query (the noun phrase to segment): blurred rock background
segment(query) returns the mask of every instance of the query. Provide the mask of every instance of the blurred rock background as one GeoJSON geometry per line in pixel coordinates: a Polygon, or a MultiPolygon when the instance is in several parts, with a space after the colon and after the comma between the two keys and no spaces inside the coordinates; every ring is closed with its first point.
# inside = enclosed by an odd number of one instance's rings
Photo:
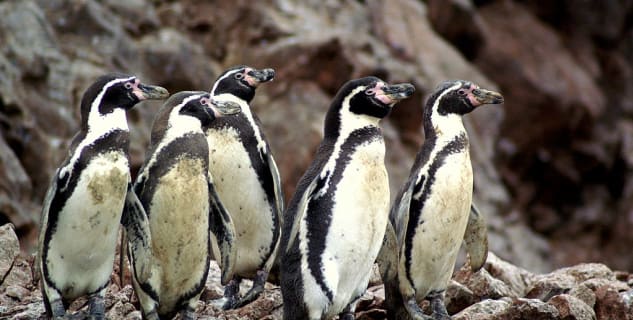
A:
{"type": "MultiPolygon", "coordinates": [[[[279,166],[287,199],[310,161],[320,140],[323,118],[332,96],[347,79],[374,74],[389,82],[411,82],[418,88],[414,97],[398,105],[392,115],[383,122],[388,151],[388,163],[393,196],[406,177],[418,148],[422,143],[421,106],[428,93],[443,80],[461,78],[504,93],[506,103],[502,106],[486,106],[467,116],[475,174],[475,200],[489,221],[490,249],[500,257],[535,273],[582,262],[599,261],[616,270],[633,270],[633,12],[632,0],[589,1],[479,0],[357,0],[171,1],[157,0],[0,0],[0,224],[14,223],[24,252],[34,252],[41,204],[52,173],[63,158],[73,134],[78,130],[78,105],[84,90],[97,76],[114,70],[138,75],[144,82],[163,86],[173,93],[182,90],[208,90],[223,69],[239,63],[278,71],[274,82],[260,86],[252,107],[259,116],[279,166]]],[[[145,102],[130,112],[133,172],[141,165],[149,136],[149,127],[159,103],[145,102]]]]}

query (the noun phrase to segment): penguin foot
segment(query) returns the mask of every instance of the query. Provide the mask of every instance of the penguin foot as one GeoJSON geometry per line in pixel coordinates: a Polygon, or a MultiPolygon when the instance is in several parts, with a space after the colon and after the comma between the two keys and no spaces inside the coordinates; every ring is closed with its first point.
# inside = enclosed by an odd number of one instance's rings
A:
{"type": "Polygon", "coordinates": [[[429,296],[431,304],[432,311],[432,315],[433,319],[438,320],[449,320],[451,319],[444,304],[443,297],[443,292],[433,294],[429,296]]]}
{"type": "Polygon", "coordinates": [[[228,310],[236,308],[239,298],[239,286],[242,279],[236,278],[230,280],[225,288],[224,295],[226,301],[222,307],[223,310],[228,310]]]}
{"type": "Polygon", "coordinates": [[[410,317],[410,319],[417,320],[436,320],[424,314],[422,310],[418,305],[414,298],[409,298],[405,303],[405,308],[408,313],[410,317]]]}
{"type": "Polygon", "coordinates": [[[105,303],[104,298],[100,293],[96,293],[92,295],[91,295],[89,299],[90,318],[96,320],[104,320],[105,318],[105,303]]]}
{"type": "Polygon", "coordinates": [[[59,299],[51,301],[50,300],[51,318],[55,319],[64,317],[66,312],[65,309],[63,302],[59,299]]]}
{"type": "Polygon", "coordinates": [[[195,312],[190,307],[186,307],[186,308],[180,311],[180,319],[185,320],[194,320],[195,318],[195,312]]]}
{"type": "Polygon", "coordinates": [[[339,314],[339,320],[355,320],[355,317],[353,312],[345,312],[347,313],[343,313],[339,314]]]}
{"type": "Polygon", "coordinates": [[[160,320],[160,318],[157,313],[157,311],[158,310],[154,309],[148,313],[144,315],[143,319],[152,320],[160,320]]]}
{"type": "Polygon", "coordinates": [[[244,297],[235,302],[231,309],[240,308],[256,300],[261,294],[264,290],[265,285],[268,273],[263,270],[258,270],[256,276],[253,280],[253,285],[250,290],[246,293],[244,297]]]}

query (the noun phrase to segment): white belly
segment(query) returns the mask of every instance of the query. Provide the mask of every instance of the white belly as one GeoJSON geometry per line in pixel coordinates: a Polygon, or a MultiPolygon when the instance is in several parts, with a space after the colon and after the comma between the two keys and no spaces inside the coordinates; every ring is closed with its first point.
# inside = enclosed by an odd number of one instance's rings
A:
{"type": "Polygon", "coordinates": [[[50,241],[47,261],[47,269],[65,298],[73,299],[82,295],[93,292],[107,283],[111,275],[119,226],[120,222],[129,179],[129,170],[127,158],[120,152],[111,152],[93,159],[82,173],[73,193],[58,216],[57,228],[50,241]]]}
{"type": "Polygon", "coordinates": [[[240,141],[236,131],[231,128],[210,130],[208,135],[210,163],[209,168],[219,197],[232,218],[237,235],[236,244],[238,249],[235,270],[236,275],[244,277],[253,277],[258,268],[267,260],[271,253],[271,244],[273,240],[273,221],[274,211],[267,199],[266,194],[251,163],[248,153],[240,141]]]}
{"type": "MultiPolygon", "coordinates": [[[[473,183],[471,163],[468,152],[464,152],[449,156],[442,167],[436,172],[435,179],[429,198],[425,202],[422,214],[423,223],[419,225],[413,241],[411,276],[414,282],[415,296],[420,300],[432,291],[444,290],[452,274],[458,252],[462,242],[468,219],[472,196],[473,183]]],[[[406,276],[403,270],[405,258],[401,259],[400,277],[406,276]]],[[[402,288],[405,293],[412,288],[402,288]]],[[[401,279],[401,288],[404,283],[401,279]]]]}
{"type": "MultiPolygon", "coordinates": [[[[380,248],[388,219],[389,201],[389,186],[387,173],[384,164],[384,142],[380,140],[359,147],[349,163],[337,188],[331,222],[325,251],[322,256],[323,266],[326,284],[333,292],[333,301],[327,312],[327,317],[333,316],[341,312],[346,305],[366,290],[372,266],[380,248]]],[[[305,292],[318,292],[322,290],[318,286],[305,292]]],[[[314,299],[315,304],[323,298],[319,293],[314,299]]],[[[305,296],[306,303],[310,304],[313,297],[305,296]]],[[[306,284],[316,283],[311,278],[306,284]]]]}
{"type": "Polygon", "coordinates": [[[204,278],[208,260],[208,188],[201,160],[184,159],[177,164],[167,173],[161,177],[150,205],[150,227],[155,261],[159,267],[160,276],[151,279],[161,283],[152,283],[152,287],[157,289],[160,299],[159,314],[173,309],[178,299],[193,288],[204,278]]]}

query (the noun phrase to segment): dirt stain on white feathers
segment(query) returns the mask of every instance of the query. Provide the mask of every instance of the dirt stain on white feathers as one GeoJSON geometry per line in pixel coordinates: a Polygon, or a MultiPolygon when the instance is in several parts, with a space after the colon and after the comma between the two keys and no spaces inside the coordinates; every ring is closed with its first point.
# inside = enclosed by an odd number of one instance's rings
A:
{"type": "MultiPolygon", "coordinates": [[[[196,159],[182,158],[161,178],[151,203],[150,224],[153,246],[158,249],[155,253],[156,261],[160,264],[161,274],[161,284],[158,290],[161,296],[177,298],[195,286],[203,276],[207,261],[208,217],[208,188],[202,160],[196,159]]],[[[160,309],[171,310],[177,301],[166,299],[161,301],[160,309]]]]}

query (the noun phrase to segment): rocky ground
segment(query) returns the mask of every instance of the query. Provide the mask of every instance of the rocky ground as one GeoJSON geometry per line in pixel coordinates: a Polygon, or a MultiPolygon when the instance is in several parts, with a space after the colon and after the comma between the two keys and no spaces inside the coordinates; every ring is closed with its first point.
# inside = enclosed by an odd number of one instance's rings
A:
{"type": "MultiPolygon", "coordinates": [[[[556,289],[536,301],[530,291],[517,291],[516,283],[494,272],[495,257],[486,267],[492,277],[457,274],[455,281],[466,283],[478,277],[512,285],[501,295],[489,296],[473,286],[466,305],[490,298],[474,305],[491,312],[553,312],[552,305],[562,315],[567,302],[571,310],[592,310],[600,318],[608,311],[625,312],[617,301],[630,301],[628,274],[605,269],[633,271],[633,34],[633,0],[594,1],[480,0],[308,0],[216,1],[172,0],[0,0],[0,226],[11,222],[16,228],[22,254],[1,287],[0,317],[39,307],[37,289],[28,285],[28,256],[34,252],[41,204],[51,175],[59,164],[78,125],[78,103],[85,88],[98,76],[111,71],[133,73],[145,82],[164,86],[171,92],[209,89],[216,76],[229,66],[242,64],[276,69],[276,80],[259,88],[252,107],[259,116],[277,162],[287,199],[311,160],[321,137],[323,116],[333,94],[348,79],[374,74],[390,82],[412,82],[416,87],[415,96],[399,104],[383,123],[392,196],[404,181],[422,141],[421,106],[426,96],[443,80],[461,78],[504,93],[505,105],[483,107],[464,118],[469,133],[475,178],[475,201],[487,218],[491,251],[502,259],[532,272],[522,271],[525,289],[537,285],[540,278],[556,289]],[[564,275],[576,268],[606,271],[580,279],[564,275]],[[568,296],[583,290],[592,298],[579,298],[589,309],[568,296]],[[601,261],[604,265],[580,264],[601,261]]],[[[143,103],[130,112],[132,174],[143,161],[153,115],[159,104],[143,103]]],[[[279,305],[277,289],[267,290],[268,300],[258,300],[266,314],[279,305]]],[[[368,314],[380,314],[380,290],[373,290],[376,296],[360,307],[368,314]]],[[[113,283],[114,300],[122,299],[117,310],[130,310],[129,288],[118,291],[113,283]]],[[[212,300],[220,291],[210,284],[205,300],[212,300]]],[[[7,263],[0,267],[0,273],[5,276],[7,263]]]]}
{"type": "MultiPolygon", "coordinates": [[[[446,292],[445,303],[454,320],[513,319],[552,320],[558,319],[571,320],[633,320],[633,274],[620,271],[614,271],[605,265],[597,263],[581,264],[543,274],[536,274],[506,262],[490,252],[484,268],[473,274],[467,264],[456,272],[446,292]]],[[[17,237],[11,225],[0,227],[0,306],[0,319],[42,319],[44,311],[40,289],[33,279],[32,269],[33,257],[20,254],[17,237]]],[[[265,319],[274,320],[282,318],[282,302],[280,289],[268,283],[263,296],[251,304],[240,309],[225,312],[219,308],[223,290],[219,284],[220,271],[213,262],[208,281],[196,311],[200,319],[245,320],[265,319]]],[[[121,289],[116,267],[106,297],[107,319],[141,319],[137,300],[130,284],[129,274],[123,278],[125,284],[121,289]]],[[[383,287],[375,274],[365,295],[359,300],[355,317],[359,320],[385,319],[383,287]]],[[[79,320],[86,311],[86,299],[79,299],[71,305],[70,310],[79,320]]],[[[243,292],[247,289],[248,283],[244,283],[243,292]]],[[[422,304],[423,308],[428,309],[428,305],[422,304]]]]}

